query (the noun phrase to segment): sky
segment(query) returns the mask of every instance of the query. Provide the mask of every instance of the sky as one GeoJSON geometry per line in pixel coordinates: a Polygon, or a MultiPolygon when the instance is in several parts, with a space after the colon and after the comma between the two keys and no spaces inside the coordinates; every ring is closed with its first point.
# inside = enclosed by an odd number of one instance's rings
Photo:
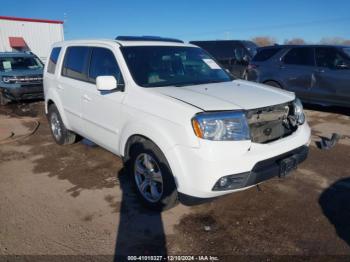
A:
{"type": "Polygon", "coordinates": [[[256,36],[271,36],[281,43],[285,40],[297,37],[302,38],[311,43],[315,43],[324,37],[339,37],[350,39],[350,0],[278,0],[235,0],[175,0],[171,1],[167,0],[98,0],[93,1],[85,0],[58,0],[54,1],[44,0],[14,0],[14,1],[1,1],[0,15],[33,18],[64,20],[65,39],[98,38],[114,38],[118,35],[153,35],[179,38],[186,41],[193,40],[232,39],[250,39],[256,36]]]}

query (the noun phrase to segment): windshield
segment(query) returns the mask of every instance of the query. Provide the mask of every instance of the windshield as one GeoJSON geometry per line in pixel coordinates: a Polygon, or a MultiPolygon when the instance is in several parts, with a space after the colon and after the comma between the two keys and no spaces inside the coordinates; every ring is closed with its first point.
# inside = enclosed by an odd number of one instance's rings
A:
{"type": "Polygon", "coordinates": [[[343,48],[344,54],[345,52],[348,57],[349,59],[350,57],[350,47],[346,47],[348,48],[343,48]]]}
{"type": "Polygon", "coordinates": [[[199,48],[189,47],[163,46],[134,46],[132,47],[124,47],[121,49],[129,69],[136,83],[143,87],[178,86],[192,85],[210,83],[231,81],[232,79],[206,52],[199,48]]]}
{"type": "Polygon", "coordinates": [[[10,71],[17,70],[38,69],[43,67],[43,65],[40,60],[36,57],[31,57],[27,56],[29,57],[0,57],[0,71],[6,71],[4,72],[10,71]]]}

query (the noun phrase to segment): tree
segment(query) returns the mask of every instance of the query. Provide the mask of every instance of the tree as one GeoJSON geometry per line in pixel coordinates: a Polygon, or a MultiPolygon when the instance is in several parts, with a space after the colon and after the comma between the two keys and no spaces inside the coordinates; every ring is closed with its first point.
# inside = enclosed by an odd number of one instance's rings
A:
{"type": "Polygon", "coordinates": [[[255,37],[251,39],[251,40],[259,46],[261,47],[266,46],[270,46],[275,44],[276,43],[276,39],[272,37],[266,36],[257,36],[259,37],[255,37]]]}
{"type": "Polygon", "coordinates": [[[289,45],[302,45],[306,44],[305,40],[304,40],[301,38],[293,38],[289,40],[287,38],[284,42],[284,44],[289,45]]]}
{"type": "Polygon", "coordinates": [[[325,37],[320,40],[321,45],[322,44],[339,45],[348,45],[350,44],[350,40],[349,39],[345,39],[340,37],[325,37]]]}
{"type": "Polygon", "coordinates": [[[350,46],[350,40],[345,40],[343,43],[343,45],[350,46]]]}

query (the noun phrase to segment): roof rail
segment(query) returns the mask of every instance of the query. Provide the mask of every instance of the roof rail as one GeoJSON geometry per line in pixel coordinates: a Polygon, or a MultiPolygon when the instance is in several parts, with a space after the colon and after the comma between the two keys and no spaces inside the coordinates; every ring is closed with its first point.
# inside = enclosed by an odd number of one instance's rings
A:
{"type": "Polygon", "coordinates": [[[156,36],[118,36],[114,39],[116,40],[125,41],[155,41],[168,42],[185,43],[181,40],[172,38],[167,38],[156,36]]]}

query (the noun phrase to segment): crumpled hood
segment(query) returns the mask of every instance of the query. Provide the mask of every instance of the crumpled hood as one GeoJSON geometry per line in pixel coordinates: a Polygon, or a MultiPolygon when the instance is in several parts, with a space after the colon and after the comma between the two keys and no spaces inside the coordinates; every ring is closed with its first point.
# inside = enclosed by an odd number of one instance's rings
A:
{"type": "Polygon", "coordinates": [[[235,80],[231,82],[226,82],[209,84],[178,87],[162,87],[152,88],[153,90],[162,94],[187,103],[206,111],[231,110],[243,109],[246,110],[270,106],[292,101],[295,97],[294,93],[288,92],[261,84],[240,80],[235,80]]]}

